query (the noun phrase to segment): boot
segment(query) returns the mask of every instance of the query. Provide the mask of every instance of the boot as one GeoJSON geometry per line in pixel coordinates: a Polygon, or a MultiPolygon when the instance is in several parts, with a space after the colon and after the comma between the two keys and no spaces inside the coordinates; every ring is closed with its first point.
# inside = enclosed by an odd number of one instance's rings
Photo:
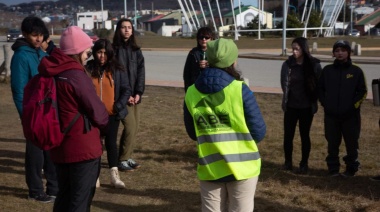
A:
{"type": "Polygon", "coordinates": [[[115,187],[116,188],[125,188],[125,184],[121,181],[119,176],[118,169],[117,167],[113,167],[110,169],[111,179],[111,185],[115,187]]]}
{"type": "Polygon", "coordinates": [[[98,176],[96,183],[96,188],[99,188],[100,186],[100,181],[98,176]]]}

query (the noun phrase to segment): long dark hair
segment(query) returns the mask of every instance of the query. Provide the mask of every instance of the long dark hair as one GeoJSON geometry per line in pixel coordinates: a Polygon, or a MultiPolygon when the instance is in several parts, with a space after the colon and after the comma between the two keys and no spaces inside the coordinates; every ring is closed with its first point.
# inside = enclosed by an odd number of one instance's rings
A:
{"type": "Polygon", "coordinates": [[[120,71],[124,71],[125,70],[123,66],[116,60],[113,48],[111,42],[107,39],[98,39],[94,44],[93,49],[92,47],[92,52],[94,59],[90,66],[91,72],[91,76],[97,78],[101,77],[101,69],[102,68],[107,72],[113,72],[116,70],[120,71]],[[105,64],[101,68],[100,64],[100,62],[97,56],[97,51],[102,50],[100,49],[105,49],[105,53],[107,57],[107,60],[105,64]]]}
{"type": "Polygon", "coordinates": [[[129,19],[122,18],[124,19],[120,19],[117,23],[116,28],[113,39],[113,46],[117,48],[118,48],[126,44],[126,45],[131,47],[133,51],[139,50],[141,48],[137,45],[135,35],[135,30],[133,24],[133,22],[129,19]],[[123,37],[122,37],[120,32],[121,30],[121,26],[123,22],[129,22],[132,26],[132,33],[126,43],[123,37]]]}
{"type": "Polygon", "coordinates": [[[316,101],[317,99],[317,78],[316,74],[315,65],[316,61],[315,60],[311,55],[309,49],[308,41],[306,38],[302,37],[296,37],[292,42],[292,44],[295,43],[299,45],[302,51],[303,55],[303,62],[302,67],[304,75],[305,89],[307,94],[310,98],[311,101],[316,101]]]}
{"type": "Polygon", "coordinates": [[[237,69],[235,65],[233,63],[232,65],[226,68],[221,69],[225,71],[229,74],[235,78],[236,80],[243,81],[242,74],[241,76],[241,71],[237,69]]]}

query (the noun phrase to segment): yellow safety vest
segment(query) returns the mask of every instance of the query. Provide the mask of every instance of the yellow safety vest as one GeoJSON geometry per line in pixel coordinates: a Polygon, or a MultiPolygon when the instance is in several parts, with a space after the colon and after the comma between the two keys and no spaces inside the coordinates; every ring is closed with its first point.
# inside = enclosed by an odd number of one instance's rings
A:
{"type": "Polygon", "coordinates": [[[260,175],[261,159],[257,146],[250,133],[247,127],[244,115],[242,96],[242,81],[235,80],[222,90],[216,93],[210,94],[204,94],[198,91],[193,84],[188,89],[185,98],[185,102],[188,109],[193,118],[197,137],[198,161],[197,173],[200,180],[216,180],[233,174],[237,180],[242,180],[254,177],[260,175]]]}

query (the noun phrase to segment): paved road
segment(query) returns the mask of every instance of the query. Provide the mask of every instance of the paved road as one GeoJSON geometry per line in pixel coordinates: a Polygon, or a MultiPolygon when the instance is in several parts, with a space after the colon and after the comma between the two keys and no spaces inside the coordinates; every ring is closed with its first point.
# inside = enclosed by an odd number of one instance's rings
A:
{"type": "MultiPolygon", "coordinates": [[[[179,87],[179,86],[183,86],[182,77],[183,67],[186,59],[187,53],[186,51],[143,51],[145,59],[147,84],[156,84],[179,87]]],[[[248,59],[240,58],[238,60],[238,66],[246,79],[248,77],[250,86],[255,92],[266,92],[281,93],[280,80],[280,69],[283,62],[284,61],[276,60],[248,59]]],[[[376,64],[360,64],[360,67],[364,70],[367,81],[368,91],[372,91],[371,80],[380,77],[380,65],[376,64]]],[[[329,63],[321,62],[322,67],[329,63]]],[[[371,92],[368,97],[372,98],[371,92]]]]}
{"type": "MultiPolygon", "coordinates": [[[[184,65],[188,51],[184,50],[167,51],[157,50],[152,51],[148,50],[142,50],[145,58],[146,72],[146,78],[147,84],[154,85],[159,85],[179,87],[183,86],[182,74],[184,65]]],[[[243,76],[249,80],[250,87],[256,92],[260,92],[281,93],[280,82],[280,69],[283,61],[279,60],[270,60],[256,59],[238,58],[238,65],[243,74],[243,76]]],[[[360,64],[360,67],[364,70],[367,80],[367,85],[370,92],[368,97],[372,99],[372,89],[371,85],[372,79],[379,78],[380,76],[380,64],[360,64]]],[[[12,43],[5,42],[5,37],[0,36],[0,65],[3,61],[3,45],[6,44],[11,45],[12,43]]],[[[322,62],[322,67],[328,63],[322,62]]],[[[245,54],[248,50],[244,50],[245,54]]]]}

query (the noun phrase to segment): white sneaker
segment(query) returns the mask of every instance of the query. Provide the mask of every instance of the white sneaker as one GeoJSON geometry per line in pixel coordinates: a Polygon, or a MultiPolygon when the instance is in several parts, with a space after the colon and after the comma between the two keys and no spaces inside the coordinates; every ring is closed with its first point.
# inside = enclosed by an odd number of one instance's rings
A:
{"type": "Polygon", "coordinates": [[[96,188],[99,188],[100,186],[100,181],[98,176],[96,183],[96,188]]]}
{"type": "Polygon", "coordinates": [[[125,186],[124,182],[121,181],[119,176],[118,167],[113,167],[110,169],[111,179],[111,185],[115,187],[116,188],[125,188],[125,186]]]}

